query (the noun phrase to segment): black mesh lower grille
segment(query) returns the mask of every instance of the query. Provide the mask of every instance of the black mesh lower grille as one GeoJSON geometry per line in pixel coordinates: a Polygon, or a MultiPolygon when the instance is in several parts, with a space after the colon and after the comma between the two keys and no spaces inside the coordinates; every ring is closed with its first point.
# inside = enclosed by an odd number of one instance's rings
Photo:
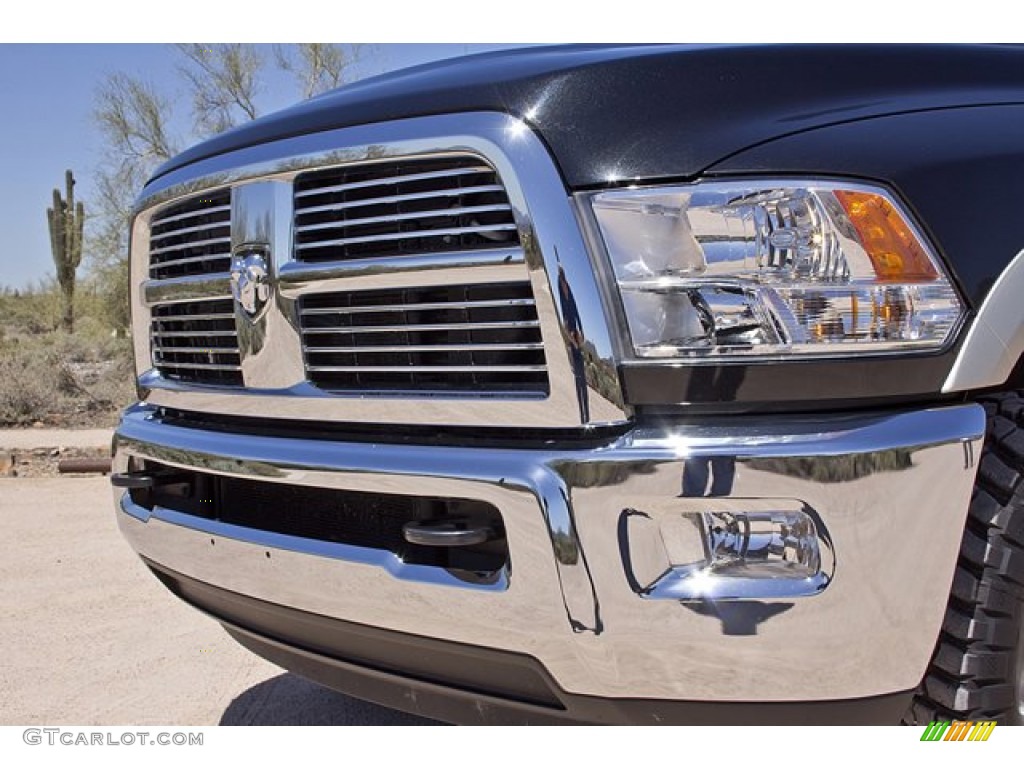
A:
{"type": "Polygon", "coordinates": [[[407,563],[435,566],[464,573],[463,579],[487,582],[507,563],[507,548],[500,514],[496,508],[484,502],[467,499],[370,493],[259,481],[178,469],[147,461],[141,469],[158,479],[153,488],[131,490],[133,502],[151,509],[157,506],[224,523],[261,531],[391,552],[407,563]],[[460,519],[486,526],[497,533],[494,539],[476,546],[452,548],[418,546],[406,541],[402,530],[407,522],[460,519]]]}

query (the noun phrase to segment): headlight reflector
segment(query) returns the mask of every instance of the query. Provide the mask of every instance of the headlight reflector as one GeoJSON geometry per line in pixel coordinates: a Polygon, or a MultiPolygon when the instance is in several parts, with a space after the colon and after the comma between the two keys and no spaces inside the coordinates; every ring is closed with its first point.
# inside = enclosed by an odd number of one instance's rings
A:
{"type": "Polygon", "coordinates": [[[591,195],[589,199],[618,286],[635,356],[639,358],[802,355],[823,356],[942,348],[952,336],[963,308],[937,257],[898,204],[885,190],[860,184],[781,181],[703,182],[682,186],[615,190],[591,195]]]}

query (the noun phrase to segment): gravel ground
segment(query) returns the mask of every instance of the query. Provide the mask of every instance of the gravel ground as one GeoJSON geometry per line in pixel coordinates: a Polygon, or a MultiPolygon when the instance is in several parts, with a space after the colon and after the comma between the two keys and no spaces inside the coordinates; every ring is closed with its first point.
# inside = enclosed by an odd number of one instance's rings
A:
{"type": "Polygon", "coordinates": [[[285,725],[426,724],[425,720],[342,696],[288,673],[238,647],[213,621],[171,596],[144,567],[117,531],[107,478],[98,476],[86,478],[0,478],[0,519],[4,526],[4,540],[14,544],[0,561],[0,724],[93,725],[285,725]]]}

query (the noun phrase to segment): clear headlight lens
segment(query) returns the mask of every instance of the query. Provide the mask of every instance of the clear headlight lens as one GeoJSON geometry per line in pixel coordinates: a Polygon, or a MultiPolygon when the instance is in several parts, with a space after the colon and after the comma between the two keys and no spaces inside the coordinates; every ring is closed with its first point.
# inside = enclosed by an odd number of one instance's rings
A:
{"type": "Polygon", "coordinates": [[[617,190],[595,194],[589,198],[619,289],[635,355],[644,358],[719,356],[837,355],[941,348],[951,337],[963,308],[939,261],[897,202],[884,190],[861,184],[782,181],[704,182],[683,186],[617,190]]]}

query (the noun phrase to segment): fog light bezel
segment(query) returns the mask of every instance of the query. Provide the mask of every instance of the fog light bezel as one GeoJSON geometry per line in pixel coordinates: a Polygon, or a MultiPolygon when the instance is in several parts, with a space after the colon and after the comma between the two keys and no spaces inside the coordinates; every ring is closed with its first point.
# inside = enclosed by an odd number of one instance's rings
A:
{"type": "Polygon", "coordinates": [[[702,497],[663,499],[645,497],[636,499],[636,505],[620,512],[619,537],[628,579],[634,592],[645,599],[705,602],[805,598],[820,594],[835,580],[836,552],[832,538],[818,512],[799,499],[747,499],[702,497]],[[816,545],[817,566],[814,572],[804,576],[780,577],[778,569],[769,566],[761,576],[756,563],[748,564],[745,576],[742,570],[721,567],[708,547],[709,538],[706,526],[709,518],[724,513],[741,517],[775,515],[788,516],[806,521],[812,529],[816,545]],[[694,541],[703,551],[703,562],[699,558],[684,562],[673,562],[673,548],[678,553],[680,524],[692,532],[694,541]],[[654,549],[659,551],[654,560],[664,556],[663,564],[643,575],[643,569],[652,565],[650,555],[654,549]],[[630,530],[631,521],[644,526],[646,536],[638,529],[630,530]],[[647,563],[638,562],[646,557],[639,554],[646,545],[647,563]],[[652,534],[657,541],[651,550],[652,534]]]}

